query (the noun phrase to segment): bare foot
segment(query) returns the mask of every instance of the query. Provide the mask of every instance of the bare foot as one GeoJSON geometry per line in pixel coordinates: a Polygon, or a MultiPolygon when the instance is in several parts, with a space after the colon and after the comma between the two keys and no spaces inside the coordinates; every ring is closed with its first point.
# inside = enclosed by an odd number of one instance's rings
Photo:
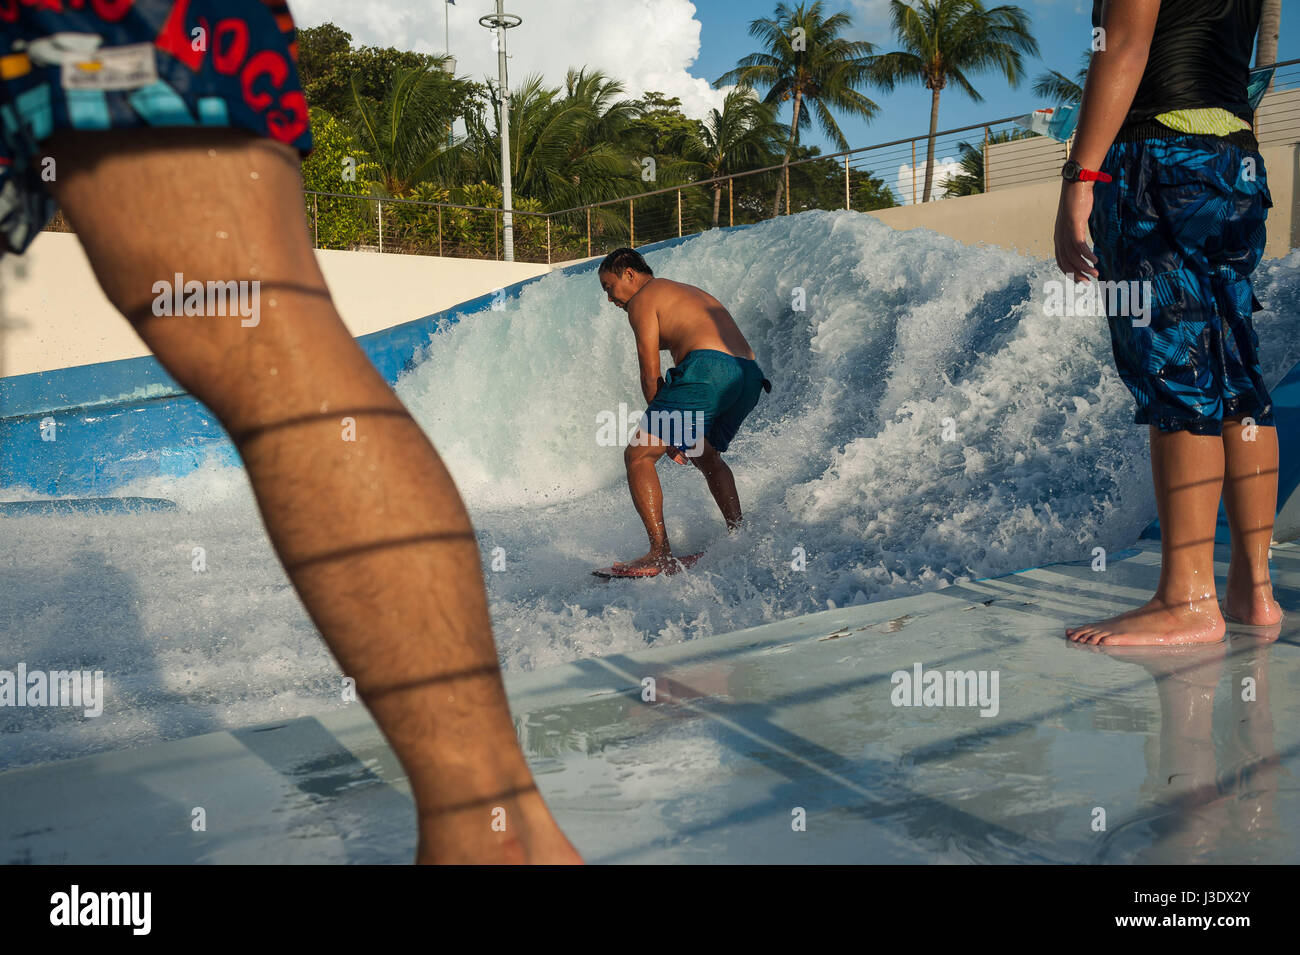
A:
{"type": "Polygon", "coordinates": [[[660,550],[653,549],[645,555],[629,562],[617,562],[613,564],[613,569],[621,571],[632,570],[654,569],[665,570],[669,568],[673,561],[672,555],[668,549],[660,550]]]}
{"type": "Polygon", "coordinates": [[[583,860],[555,822],[539,793],[534,790],[493,802],[422,818],[416,862],[420,864],[582,864],[583,860]]]}
{"type": "Polygon", "coordinates": [[[1281,623],[1284,615],[1274,598],[1271,582],[1266,580],[1263,584],[1255,584],[1247,570],[1237,574],[1237,564],[1232,563],[1229,568],[1227,593],[1223,608],[1227,617],[1234,622],[1250,626],[1271,626],[1281,623]]]}
{"type": "Polygon", "coordinates": [[[1193,605],[1170,606],[1155,599],[1138,609],[1104,620],[1067,629],[1067,637],[1073,642],[1096,645],[1120,646],[1213,643],[1224,639],[1227,625],[1215,600],[1210,598],[1193,605]]]}

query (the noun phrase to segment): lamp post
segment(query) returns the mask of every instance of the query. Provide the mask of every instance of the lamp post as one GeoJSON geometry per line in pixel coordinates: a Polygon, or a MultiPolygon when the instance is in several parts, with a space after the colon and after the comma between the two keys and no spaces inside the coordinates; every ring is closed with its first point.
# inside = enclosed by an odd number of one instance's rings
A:
{"type": "MultiPolygon", "coordinates": [[[[445,44],[444,49],[446,56],[442,63],[442,69],[448,76],[454,78],[457,66],[457,58],[451,55],[449,33],[449,12],[450,0],[443,0],[445,20],[445,44]]],[[[448,149],[454,148],[454,120],[448,127],[448,149]]]]}
{"type": "Polygon", "coordinates": [[[479,21],[481,25],[495,32],[494,43],[497,49],[498,57],[500,92],[499,125],[501,136],[501,155],[503,202],[503,260],[514,261],[514,246],[512,204],[512,189],[509,124],[511,100],[507,77],[506,30],[519,26],[522,22],[522,18],[503,12],[503,0],[496,0],[496,14],[481,17],[479,21]]]}

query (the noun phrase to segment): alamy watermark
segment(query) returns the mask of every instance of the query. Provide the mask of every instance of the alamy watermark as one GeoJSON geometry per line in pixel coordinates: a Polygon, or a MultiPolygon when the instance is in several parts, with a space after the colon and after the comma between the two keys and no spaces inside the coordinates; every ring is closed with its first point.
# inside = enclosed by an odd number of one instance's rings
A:
{"type": "Polygon", "coordinates": [[[65,707],[82,708],[86,717],[99,717],[103,711],[104,695],[103,691],[104,679],[103,671],[63,670],[30,670],[21,661],[13,671],[0,669],[0,707],[65,707]]]}
{"type": "Polygon", "coordinates": [[[50,897],[51,909],[49,919],[52,926],[109,926],[130,927],[136,936],[150,934],[152,893],[148,891],[97,892],[82,891],[80,885],[72,884],[68,892],[56,892],[50,897]]]}
{"type": "Polygon", "coordinates": [[[1153,295],[1150,280],[1104,280],[1076,282],[1073,273],[1067,273],[1063,279],[1053,279],[1043,282],[1044,314],[1049,317],[1095,316],[1100,317],[1132,317],[1134,327],[1150,326],[1153,295]]]}
{"type": "Polygon", "coordinates": [[[186,281],[181,273],[175,273],[173,280],[159,280],[153,284],[152,290],[155,295],[151,310],[155,316],[240,316],[242,327],[254,327],[260,324],[260,280],[199,281],[192,279],[186,281]]]}
{"type": "Polygon", "coordinates": [[[665,444],[684,449],[687,457],[697,457],[704,452],[705,417],[702,411],[652,410],[642,413],[632,412],[625,403],[620,403],[618,411],[601,411],[596,416],[596,443],[602,447],[647,445],[646,435],[653,435],[665,444]]]}
{"type": "Polygon", "coordinates": [[[891,702],[895,707],[913,706],[936,707],[980,707],[980,717],[995,717],[999,711],[999,671],[955,671],[925,670],[918,661],[911,671],[897,670],[891,676],[891,702]]]}

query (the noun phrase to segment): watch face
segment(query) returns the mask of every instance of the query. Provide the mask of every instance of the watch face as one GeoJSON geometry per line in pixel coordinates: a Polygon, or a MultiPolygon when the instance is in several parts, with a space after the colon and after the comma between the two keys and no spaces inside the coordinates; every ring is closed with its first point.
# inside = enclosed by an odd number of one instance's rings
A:
{"type": "Polygon", "coordinates": [[[1068,181],[1077,181],[1081,170],[1080,164],[1076,161],[1071,159],[1066,161],[1062,169],[1062,177],[1068,181]]]}

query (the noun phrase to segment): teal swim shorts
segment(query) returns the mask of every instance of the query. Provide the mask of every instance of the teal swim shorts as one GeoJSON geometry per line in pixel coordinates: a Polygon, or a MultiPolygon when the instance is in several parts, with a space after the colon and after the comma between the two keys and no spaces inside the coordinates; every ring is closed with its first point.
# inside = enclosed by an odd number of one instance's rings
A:
{"type": "Polygon", "coordinates": [[[717,350],[701,349],[690,352],[679,365],[669,370],[665,385],[661,387],[641,421],[642,430],[689,454],[702,452],[701,436],[719,452],[726,451],[742,423],[757,404],[763,391],[771,392],[771,385],[756,360],[740,358],[717,350]]]}

